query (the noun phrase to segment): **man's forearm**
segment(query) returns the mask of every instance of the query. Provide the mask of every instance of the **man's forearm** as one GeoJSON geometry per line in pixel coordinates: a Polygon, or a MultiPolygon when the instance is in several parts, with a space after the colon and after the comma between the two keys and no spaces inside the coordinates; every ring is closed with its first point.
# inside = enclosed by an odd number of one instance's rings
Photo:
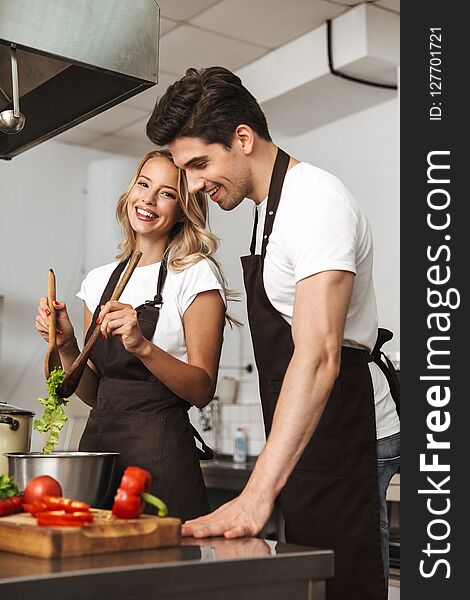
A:
{"type": "Polygon", "coordinates": [[[275,411],[271,430],[265,446],[258,459],[254,470],[247,486],[247,490],[266,496],[278,495],[298,461],[317,426],[338,373],[338,362],[327,357],[307,360],[295,351],[286,373],[275,411]]]}

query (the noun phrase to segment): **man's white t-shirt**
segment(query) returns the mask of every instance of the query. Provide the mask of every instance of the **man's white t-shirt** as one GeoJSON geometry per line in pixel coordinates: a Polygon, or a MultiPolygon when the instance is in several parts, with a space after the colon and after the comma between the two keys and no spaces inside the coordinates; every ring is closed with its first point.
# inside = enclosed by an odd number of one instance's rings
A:
{"type": "MultiPolygon", "coordinates": [[[[185,312],[199,293],[211,290],[218,290],[224,302],[226,301],[222,280],[215,265],[209,259],[204,259],[178,273],[168,270],[166,279],[162,294],[163,302],[154,335],[151,341],[160,348],[184,362],[188,362],[183,323],[183,316],[185,312]]],[[[121,296],[119,301],[125,304],[129,304],[134,308],[142,304],[147,300],[153,300],[156,294],[160,262],[135,269],[121,296]]],[[[82,284],[77,296],[84,301],[89,311],[93,314],[111,275],[118,263],[114,262],[96,268],[89,272],[82,284]]]]}
{"type": "MultiPolygon", "coordinates": [[[[372,276],[373,246],[371,231],[366,217],[359,205],[337,177],[303,161],[287,171],[278,208],[267,247],[263,278],[267,295],[270,301],[288,323],[292,324],[296,282],[320,272],[330,270],[344,270],[355,273],[353,290],[345,325],[343,345],[373,350],[377,336],[378,324],[377,310],[372,276]]],[[[377,439],[392,435],[400,430],[399,420],[386,378],[375,363],[369,363],[375,398],[377,439]]],[[[256,243],[256,253],[260,255],[267,203],[267,198],[257,206],[258,220],[256,243]]]]}

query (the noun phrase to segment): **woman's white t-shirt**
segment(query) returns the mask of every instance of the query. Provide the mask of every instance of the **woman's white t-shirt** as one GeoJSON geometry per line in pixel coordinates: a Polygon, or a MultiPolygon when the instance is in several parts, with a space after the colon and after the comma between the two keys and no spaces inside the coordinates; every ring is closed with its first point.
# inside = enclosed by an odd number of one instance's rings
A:
{"type": "MultiPolygon", "coordinates": [[[[300,280],[320,272],[330,270],[344,270],[355,273],[353,289],[345,324],[343,345],[373,350],[377,336],[378,322],[376,302],[372,276],[373,246],[371,230],[364,212],[340,180],[333,175],[307,163],[299,163],[287,171],[280,200],[266,252],[263,280],[267,295],[272,304],[288,323],[292,325],[292,320],[296,285],[300,280]]],[[[378,439],[397,433],[400,429],[399,420],[386,378],[376,363],[370,363],[371,376],[374,387],[377,435],[378,439]]],[[[260,255],[267,204],[266,199],[257,206],[258,218],[255,253],[260,255]]]]}
{"type": "MultiPolygon", "coordinates": [[[[184,362],[188,362],[183,323],[183,315],[199,293],[211,290],[218,290],[224,302],[226,301],[222,280],[215,265],[207,258],[202,260],[180,272],[176,273],[169,268],[162,294],[163,303],[152,342],[160,348],[184,362]]],[[[129,304],[134,308],[142,304],[147,300],[153,300],[156,294],[159,270],[161,262],[138,267],[134,271],[121,296],[119,301],[125,304],[129,304]]],[[[84,301],[89,311],[93,314],[99,302],[111,275],[118,263],[113,262],[94,269],[88,273],[82,284],[77,296],[84,301]]]]}

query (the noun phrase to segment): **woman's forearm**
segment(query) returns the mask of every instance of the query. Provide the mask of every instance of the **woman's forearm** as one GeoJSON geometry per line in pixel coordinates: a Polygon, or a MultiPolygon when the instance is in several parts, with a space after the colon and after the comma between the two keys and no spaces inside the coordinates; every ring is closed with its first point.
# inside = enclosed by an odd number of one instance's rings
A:
{"type": "MultiPolygon", "coordinates": [[[[99,379],[96,373],[88,366],[86,366],[75,393],[83,402],[92,407],[94,406],[96,399],[99,379]]],[[[59,349],[59,353],[64,370],[67,372],[70,368],[74,361],[78,356],[80,352],[76,338],[75,338],[59,349]]]]}
{"type": "MultiPolygon", "coordinates": [[[[201,409],[209,403],[215,390],[222,342],[225,306],[218,290],[209,290],[198,294],[183,314],[183,327],[188,359],[187,363],[176,358],[152,343],[144,337],[139,325],[137,312],[132,306],[115,301],[109,301],[102,307],[97,319],[103,337],[118,336],[125,350],[140,359],[144,366],[159,380],[178,396],[201,409]]],[[[86,317],[91,313],[85,313],[86,317]]]]}
{"type": "Polygon", "coordinates": [[[150,371],[165,385],[174,393],[183,399],[201,409],[208,404],[212,398],[215,390],[215,383],[204,369],[184,362],[176,358],[147,340],[144,341],[135,354],[150,371]]]}

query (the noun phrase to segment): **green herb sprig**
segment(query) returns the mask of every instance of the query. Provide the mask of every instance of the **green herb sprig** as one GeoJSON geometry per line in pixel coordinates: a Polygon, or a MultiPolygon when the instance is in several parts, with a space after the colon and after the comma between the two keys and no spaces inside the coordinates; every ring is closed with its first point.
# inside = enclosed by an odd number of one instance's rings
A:
{"type": "Polygon", "coordinates": [[[68,400],[59,397],[57,393],[57,389],[64,379],[65,371],[60,368],[55,368],[50,374],[47,383],[48,396],[45,398],[38,398],[39,402],[43,405],[45,409],[42,417],[34,421],[34,429],[44,433],[50,432],[43,449],[43,453],[49,454],[53,452],[59,440],[59,436],[62,429],[68,419],[63,406],[68,404],[68,400]]]}
{"type": "Polygon", "coordinates": [[[19,491],[17,487],[12,478],[5,475],[0,474],[0,500],[7,499],[19,495],[19,491]]]}

